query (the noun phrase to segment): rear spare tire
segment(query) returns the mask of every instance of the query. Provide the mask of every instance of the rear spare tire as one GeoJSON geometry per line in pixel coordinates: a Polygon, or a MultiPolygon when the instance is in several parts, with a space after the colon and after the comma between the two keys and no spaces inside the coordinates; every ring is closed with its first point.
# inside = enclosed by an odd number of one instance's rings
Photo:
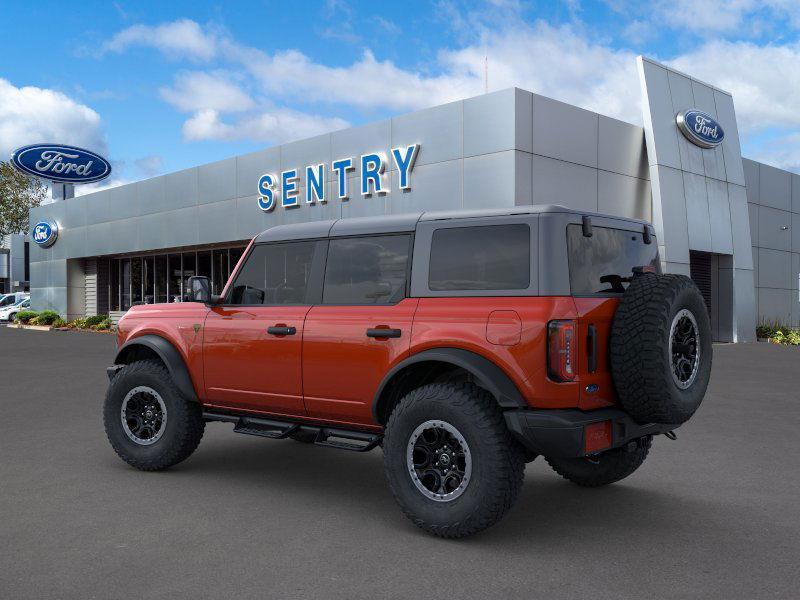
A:
{"type": "Polygon", "coordinates": [[[610,341],[611,370],[618,397],[624,409],[639,423],[681,424],[692,416],[702,401],[709,382],[712,360],[711,326],[705,302],[699,290],[691,279],[683,275],[643,273],[635,276],[623,296],[614,318],[610,341]]]}

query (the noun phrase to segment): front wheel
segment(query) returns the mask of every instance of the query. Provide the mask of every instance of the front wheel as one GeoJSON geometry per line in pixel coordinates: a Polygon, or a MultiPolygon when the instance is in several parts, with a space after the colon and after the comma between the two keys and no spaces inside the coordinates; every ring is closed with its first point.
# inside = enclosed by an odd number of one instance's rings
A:
{"type": "Polygon", "coordinates": [[[131,363],[115,375],[108,388],[104,406],[104,424],[108,439],[116,453],[126,462],[139,470],[154,471],[166,469],[188,458],[197,447],[203,435],[205,426],[200,405],[185,399],[175,385],[163,364],[154,360],[144,360],[131,363]]]}
{"type": "Polygon", "coordinates": [[[560,458],[546,457],[546,461],[553,469],[557,473],[566,479],[583,487],[599,487],[619,481],[629,476],[641,466],[648,454],[652,440],[652,436],[646,436],[630,442],[623,447],[607,451],[595,456],[579,458],[560,458]]]}
{"type": "Polygon", "coordinates": [[[406,516],[425,531],[444,538],[460,538],[480,531],[499,521],[514,503],[522,486],[524,473],[524,455],[521,447],[508,432],[502,414],[493,397],[486,391],[468,382],[448,382],[422,386],[412,391],[401,400],[392,412],[387,425],[383,444],[385,472],[393,495],[406,516]]]}

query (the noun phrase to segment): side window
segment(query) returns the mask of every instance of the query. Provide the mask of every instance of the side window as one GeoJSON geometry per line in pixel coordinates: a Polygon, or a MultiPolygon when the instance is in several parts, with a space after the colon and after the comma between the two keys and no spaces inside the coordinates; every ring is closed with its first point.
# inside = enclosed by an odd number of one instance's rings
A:
{"type": "Polygon", "coordinates": [[[232,288],[229,304],[240,305],[269,305],[302,304],[306,303],[306,293],[316,246],[316,241],[269,244],[255,246],[240,270],[232,288]]]}
{"type": "Polygon", "coordinates": [[[405,296],[410,244],[410,235],[390,235],[334,239],[330,241],[323,292],[323,304],[385,304],[397,302],[405,296]]]}
{"type": "Polygon", "coordinates": [[[531,259],[530,240],[530,227],[526,224],[477,226],[437,229],[432,235],[429,275],[429,289],[433,291],[466,290],[520,290],[529,288],[531,259]]]}

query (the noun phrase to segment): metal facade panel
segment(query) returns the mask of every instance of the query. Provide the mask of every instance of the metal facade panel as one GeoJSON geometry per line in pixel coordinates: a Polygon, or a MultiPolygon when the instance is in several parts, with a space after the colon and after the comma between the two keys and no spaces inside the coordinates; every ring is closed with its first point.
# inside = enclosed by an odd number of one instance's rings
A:
{"type": "Polygon", "coordinates": [[[796,213],[800,213],[800,175],[798,174],[792,173],[791,177],[792,199],[792,211],[796,213]]]}
{"type": "Polygon", "coordinates": [[[214,203],[236,197],[236,158],[231,158],[202,165],[197,168],[198,191],[197,204],[214,203]]]}
{"type": "MultiPolygon", "coordinates": [[[[420,148],[415,162],[414,175],[420,166],[461,158],[463,142],[463,103],[459,101],[391,118],[391,147],[406,147],[412,144],[419,144],[420,148]]],[[[397,170],[392,160],[392,169],[397,170]]]]}
{"type": "Polygon", "coordinates": [[[361,173],[360,156],[366,153],[383,153],[385,157],[389,157],[391,150],[391,120],[378,121],[357,127],[342,130],[331,133],[331,153],[333,160],[348,158],[353,158],[354,168],[352,175],[360,177],[361,173]]]}
{"type": "MultiPolygon", "coordinates": [[[[723,152],[721,145],[714,148],[702,150],[703,163],[706,177],[726,181],[726,173],[723,152]]],[[[709,114],[716,119],[717,115],[716,105],[714,95],[714,91],[712,87],[696,80],[692,79],[692,89],[695,103],[693,108],[697,108],[709,114]]],[[[726,131],[726,137],[733,134],[726,131]]]]}
{"type": "Polygon", "coordinates": [[[463,152],[463,157],[470,157],[515,149],[516,125],[515,121],[516,111],[516,93],[514,89],[507,89],[463,100],[463,127],[464,131],[463,152]]]}
{"type": "Polygon", "coordinates": [[[709,209],[708,193],[704,176],[684,171],[682,175],[684,184],[689,242],[689,250],[712,252],[711,223],[709,209]]]}
{"type": "Polygon", "coordinates": [[[652,221],[650,182],[646,180],[601,170],[597,172],[598,180],[598,212],[613,215],[652,221]]]}
{"type": "Polygon", "coordinates": [[[530,92],[515,88],[515,149],[521,151],[529,153],[533,153],[533,99],[534,95],[530,92]]]}
{"type": "Polygon", "coordinates": [[[643,112],[648,159],[650,166],[662,165],[677,169],[681,169],[680,154],[678,144],[678,135],[671,100],[667,69],[639,56],[637,60],[640,77],[640,82],[642,90],[643,112]]]}
{"type": "Polygon", "coordinates": [[[533,95],[533,153],[539,155],[596,168],[598,163],[598,115],[583,109],[538,95],[533,95]]]}
{"type": "Polygon", "coordinates": [[[508,151],[465,158],[463,162],[463,200],[462,207],[466,209],[515,206],[515,170],[516,166],[514,149],[508,151]]]}
{"type": "Polygon", "coordinates": [[[758,237],[758,209],[759,209],[758,205],[754,204],[748,202],[747,207],[748,208],[751,242],[753,246],[759,246],[758,237]]]}
{"type": "Polygon", "coordinates": [[[280,171],[281,147],[273,147],[267,149],[236,157],[236,179],[237,197],[253,196],[258,193],[257,185],[260,177],[267,172],[278,176],[280,171]]]}
{"type": "Polygon", "coordinates": [[[236,199],[232,199],[223,201],[200,205],[197,209],[198,227],[198,243],[205,244],[227,242],[236,239],[236,221],[233,217],[236,206],[236,199]]]}
{"type": "Polygon", "coordinates": [[[789,251],[792,246],[792,233],[791,229],[792,221],[792,213],[780,210],[761,205],[758,209],[759,232],[758,234],[759,246],[780,250],[789,251]]]}
{"type": "MultiPolygon", "coordinates": [[[[676,115],[681,111],[694,107],[695,103],[691,80],[673,71],[668,71],[668,78],[672,103],[672,114],[676,115]]],[[[705,175],[703,155],[703,150],[691,142],[682,135],[677,136],[681,166],[683,170],[700,175],[705,175]]]]}
{"type": "Polygon", "coordinates": [[[649,179],[649,171],[647,161],[647,153],[643,128],[608,117],[600,115],[598,123],[598,165],[600,169],[643,179],[649,179]]]}
{"type": "Polygon", "coordinates": [[[172,173],[165,176],[164,184],[165,188],[165,203],[163,211],[170,211],[197,205],[198,194],[198,168],[195,167],[172,173]]]}
{"type": "Polygon", "coordinates": [[[726,133],[725,138],[721,145],[724,160],[727,182],[742,186],[746,185],[745,181],[742,163],[740,141],[732,96],[714,89],[714,97],[718,121],[726,133]]]}
{"type": "Polygon", "coordinates": [[[759,201],[761,205],[768,206],[786,211],[791,210],[792,202],[791,177],[791,173],[776,168],[765,164],[759,164],[759,201]]]}
{"type": "Polygon", "coordinates": [[[146,215],[160,212],[166,210],[167,204],[166,189],[165,182],[166,176],[160,176],[138,182],[137,187],[137,191],[140,215],[146,215]]]}
{"type": "Polygon", "coordinates": [[[651,181],[653,196],[653,221],[656,228],[656,234],[665,246],[665,253],[661,259],[667,262],[689,264],[689,246],[688,227],[682,171],[668,167],[660,166],[650,170],[657,169],[657,174],[651,177],[651,181]]]}
{"type": "Polygon", "coordinates": [[[533,204],[537,205],[548,204],[558,204],[579,210],[597,212],[598,208],[598,171],[592,168],[555,159],[533,155],[533,204]]]}
{"type": "Polygon", "coordinates": [[[749,269],[753,268],[751,251],[752,245],[750,227],[749,205],[747,202],[745,188],[739,184],[727,183],[730,211],[731,227],[733,242],[734,266],[738,269],[749,269]]]}
{"type": "MultiPolygon", "coordinates": [[[[326,164],[327,176],[331,178],[330,163],[335,159],[332,155],[332,143],[331,134],[329,133],[284,144],[280,148],[280,168],[275,170],[275,175],[279,175],[278,170],[297,169],[301,180],[304,178],[304,170],[307,165],[326,164]]],[[[256,182],[262,173],[258,173],[251,181],[256,182]]],[[[256,184],[252,182],[253,190],[256,184]]]]}
{"type": "Polygon", "coordinates": [[[742,161],[748,202],[758,204],[760,203],[759,198],[759,163],[743,158],[742,161]]]}
{"type": "Polygon", "coordinates": [[[791,319],[791,303],[793,296],[793,291],[784,289],[758,288],[758,311],[760,320],[766,322],[771,322],[788,323],[791,319]]]}
{"type": "Polygon", "coordinates": [[[791,288],[790,278],[791,276],[791,253],[764,248],[759,248],[759,278],[758,287],[789,289],[791,288]]]}
{"type": "MultiPolygon", "coordinates": [[[[711,232],[712,252],[726,254],[733,254],[734,249],[733,244],[731,218],[727,186],[725,182],[710,178],[706,178],[706,184],[708,197],[711,232]]],[[[749,248],[749,243],[744,247],[749,248]]]]}
{"type": "Polygon", "coordinates": [[[416,166],[412,175],[412,188],[406,192],[398,190],[397,171],[392,176],[392,195],[387,204],[389,214],[399,214],[418,211],[457,210],[462,207],[463,185],[463,163],[459,160],[451,160],[445,162],[416,166]]]}

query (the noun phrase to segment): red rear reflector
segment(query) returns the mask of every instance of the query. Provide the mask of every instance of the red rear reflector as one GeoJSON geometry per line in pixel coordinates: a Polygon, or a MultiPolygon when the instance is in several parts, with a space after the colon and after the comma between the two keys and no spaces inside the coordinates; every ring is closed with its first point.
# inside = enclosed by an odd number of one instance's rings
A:
{"type": "Polygon", "coordinates": [[[584,427],[584,453],[589,454],[596,453],[611,447],[613,440],[612,421],[608,420],[590,424],[584,427]]]}
{"type": "Polygon", "coordinates": [[[566,320],[557,320],[548,322],[548,373],[551,379],[562,382],[574,380],[576,364],[575,322],[566,320]]]}

